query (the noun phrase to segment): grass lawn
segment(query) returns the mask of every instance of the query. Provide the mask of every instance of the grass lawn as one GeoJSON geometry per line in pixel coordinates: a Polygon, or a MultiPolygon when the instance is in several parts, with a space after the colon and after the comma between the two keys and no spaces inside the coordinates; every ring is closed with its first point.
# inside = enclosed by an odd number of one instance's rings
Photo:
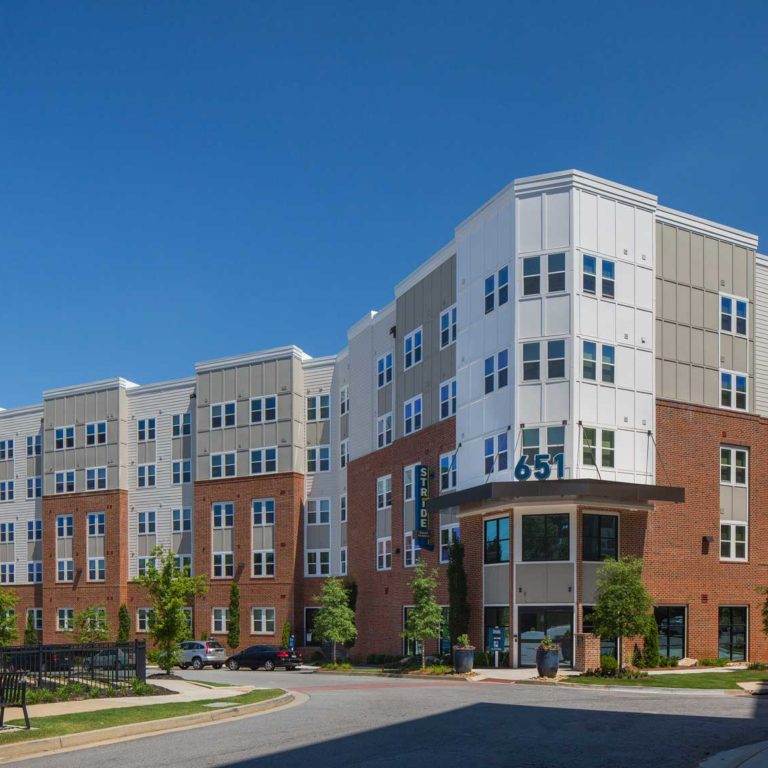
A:
{"type": "MultiPolygon", "coordinates": [[[[209,699],[203,701],[160,704],[108,709],[65,715],[31,718],[32,730],[0,732],[0,746],[24,740],[37,739],[142,722],[213,711],[204,705],[214,700],[209,699]]],[[[279,689],[255,690],[248,693],[222,699],[234,706],[255,703],[275,698],[285,693],[280,688],[279,689]]],[[[24,725],[23,719],[7,721],[11,725],[24,725]]]]}
{"type": "Polygon", "coordinates": [[[588,677],[572,676],[567,678],[567,683],[593,685],[613,685],[697,689],[738,689],[738,682],[768,681],[768,673],[764,671],[739,670],[732,672],[712,672],[685,674],[686,673],[652,675],[644,678],[636,679],[616,679],[597,677],[588,677]]]}

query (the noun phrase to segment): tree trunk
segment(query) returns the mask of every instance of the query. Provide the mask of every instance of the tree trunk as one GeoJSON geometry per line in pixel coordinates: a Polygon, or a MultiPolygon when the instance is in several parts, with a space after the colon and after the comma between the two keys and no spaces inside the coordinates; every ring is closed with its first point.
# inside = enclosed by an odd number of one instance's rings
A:
{"type": "Polygon", "coordinates": [[[336,642],[334,639],[332,642],[332,655],[331,664],[335,665],[336,663],[336,642]]]}
{"type": "Polygon", "coordinates": [[[426,640],[422,639],[422,670],[426,670],[426,640]]]}

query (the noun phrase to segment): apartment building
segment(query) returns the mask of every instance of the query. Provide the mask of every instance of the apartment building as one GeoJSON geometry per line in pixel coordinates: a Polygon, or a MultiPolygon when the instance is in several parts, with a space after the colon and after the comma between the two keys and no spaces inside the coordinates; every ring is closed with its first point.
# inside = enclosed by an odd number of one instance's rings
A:
{"type": "Polygon", "coordinates": [[[758,255],[756,236],[659,205],[656,196],[575,170],[515,180],[456,227],[452,240],[395,287],[393,302],[350,326],[346,347],[334,357],[313,358],[294,346],[196,364],[193,377],[143,387],[121,379],[45,391],[42,405],[0,412],[0,581],[19,592],[19,628],[31,610],[46,642],[66,639],[76,610],[98,604],[114,626],[120,603],[129,604],[136,634],[147,632],[148,603],[135,582],[157,545],[173,550],[180,565],[207,577],[209,592],[188,607],[194,635],[227,633],[229,586],[240,584],[243,642],[276,642],[288,620],[301,644],[312,648],[315,597],[327,575],[348,576],[356,581],[358,630],[353,656],[414,651],[400,636],[409,607],[408,582],[419,557],[439,571],[439,596],[447,613],[446,567],[451,540],[459,536],[465,545],[473,642],[484,648],[490,627],[503,626],[511,665],[528,665],[544,632],[562,641],[564,663],[583,668],[616,644],[589,633],[599,563],[624,554],[642,555],[665,656],[768,658],[768,642],[760,629],[761,587],[767,586],[763,468],[768,460],[768,260],[758,255]]]}

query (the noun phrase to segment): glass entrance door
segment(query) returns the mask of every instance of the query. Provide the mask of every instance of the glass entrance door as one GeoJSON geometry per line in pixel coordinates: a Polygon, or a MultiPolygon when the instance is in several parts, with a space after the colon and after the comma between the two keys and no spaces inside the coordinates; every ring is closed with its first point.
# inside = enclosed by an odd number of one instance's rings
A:
{"type": "Polygon", "coordinates": [[[654,614],[659,630],[659,648],[660,656],[664,658],[685,658],[686,620],[686,610],[684,606],[657,606],[654,610],[654,614]]]}
{"type": "Polygon", "coordinates": [[[569,606],[563,607],[522,607],[518,608],[519,666],[535,666],[536,660],[536,648],[546,635],[553,641],[560,644],[560,666],[569,667],[573,664],[573,608],[569,606]]]}

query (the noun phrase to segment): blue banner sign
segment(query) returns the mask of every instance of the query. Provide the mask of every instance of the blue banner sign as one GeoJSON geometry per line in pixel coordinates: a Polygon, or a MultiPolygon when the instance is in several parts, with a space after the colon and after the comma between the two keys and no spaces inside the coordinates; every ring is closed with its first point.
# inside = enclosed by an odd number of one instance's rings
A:
{"type": "Polygon", "coordinates": [[[497,627],[490,627],[488,631],[488,646],[491,651],[504,651],[504,627],[497,627]]]}
{"type": "Polygon", "coordinates": [[[421,546],[430,545],[430,520],[429,513],[427,509],[427,503],[429,499],[429,467],[425,465],[417,465],[415,469],[417,498],[416,499],[416,519],[415,536],[421,546]]]}

